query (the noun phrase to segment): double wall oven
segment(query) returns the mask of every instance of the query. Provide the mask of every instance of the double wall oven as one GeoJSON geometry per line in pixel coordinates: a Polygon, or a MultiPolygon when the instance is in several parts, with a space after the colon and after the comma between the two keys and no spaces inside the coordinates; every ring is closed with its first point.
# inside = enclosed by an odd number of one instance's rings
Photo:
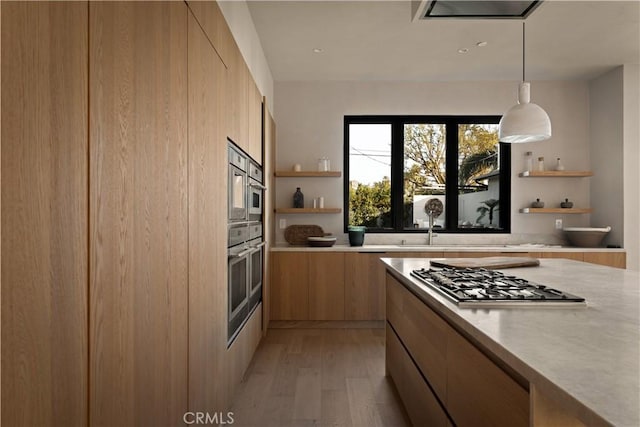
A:
{"type": "Polygon", "coordinates": [[[254,310],[262,299],[262,292],[264,249],[263,228],[263,204],[264,192],[262,168],[233,143],[229,141],[228,150],[229,167],[228,184],[228,346],[232,343],[254,310]]]}

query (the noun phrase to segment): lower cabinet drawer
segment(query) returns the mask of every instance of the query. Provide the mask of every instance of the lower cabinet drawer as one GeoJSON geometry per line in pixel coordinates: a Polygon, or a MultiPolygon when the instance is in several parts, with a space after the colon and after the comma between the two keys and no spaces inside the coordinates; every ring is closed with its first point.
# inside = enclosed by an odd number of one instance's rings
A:
{"type": "Polygon", "coordinates": [[[386,329],[386,365],[388,373],[392,378],[411,421],[414,426],[427,426],[434,427],[450,425],[446,413],[442,408],[404,348],[395,333],[387,322],[386,329]]]}
{"type": "Polygon", "coordinates": [[[529,426],[529,396],[528,391],[515,381],[499,367],[462,336],[451,328],[448,333],[447,394],[446,404],[448,412],[456,425],[460,427],[471,426],[475,427],[490,426],[529,426]]]}
{"type": "Polygon", "coordinates": [[[447,333],[449,326],[410,291],[391,276],[387,274],[387,318],[408,350],[419,369],[428,380],[437,395],[443,400],[446,394],[446,373],[447,333]]]}

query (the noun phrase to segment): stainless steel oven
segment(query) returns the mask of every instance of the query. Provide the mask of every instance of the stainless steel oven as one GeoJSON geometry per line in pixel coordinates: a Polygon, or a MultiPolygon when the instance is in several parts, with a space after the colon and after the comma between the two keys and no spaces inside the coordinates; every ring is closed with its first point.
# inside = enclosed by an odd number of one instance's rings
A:
{"type": "Polygon", "coordinates": [[[250,221],[261,221],[263,213],[263,206],[264,192],[266,188],[263,184],[263,174],[262,169],[259,165],[252,161],[249,162],[248,181],[248,216],[250,221]]]}
{"type": "Polygon", "coordinates": [[[262,287],[264,248],[262,223],[264,190],[262,168],[229,140],[228,150],[229,170],[228,195],[228,344],[230,346],[262,298],[262,287]]]}
{"type": "Polygon", "coordinates": [[[248,199],[246,190],[248,185],[247,178],[247,172],[248,160],[245,154],[240,151],[236,146],[229,142],[228,149],[228,159],[229,163],[228,182],[228,222],[244,221],[248,221],[248,206],[247,208],[248,199]]]}
{"type": "Polygon", "coordinates": [[[254,250],[248,245],[249,229],[248,224],[244,223],[229,225],[228,234],[228,342],[230,343],[235,337],[243,324],[249,316],[249,296],[248,292],[249,286],[249,272],[250,254],[254,250]]]}
{"type": "Polygon", "coordinates": [[[249,279],[248,283],[249,305],[249,310],[251,313],[262,299],[263,267],[264,254],[263,252],[265,244],[262,240],[262,223],[258,223],[256,224],[250,224],[249,238],[250,238],[249,244],[251,251],[249,254],[249,268],[248,275],[249,279]]]}
{"type": "Polygon", "coordinates": [[[228,234],[228,344],[230,345],[262,298],[263,258],[264,260],[263,248],[265,244],[262,239],[262,223],[256,222],[251,223],[245,222],[229,223],[228,234]]]}

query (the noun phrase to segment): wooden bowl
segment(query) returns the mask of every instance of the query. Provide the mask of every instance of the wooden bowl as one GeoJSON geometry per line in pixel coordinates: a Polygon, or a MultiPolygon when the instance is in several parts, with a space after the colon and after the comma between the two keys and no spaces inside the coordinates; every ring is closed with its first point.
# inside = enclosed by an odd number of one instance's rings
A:
{"type": "Polygon", "coordinates": [[[309,246],[316,247],[330,247],[334,245],[337,239],[336,237],[308,237],[307,239],[309,246]]]}

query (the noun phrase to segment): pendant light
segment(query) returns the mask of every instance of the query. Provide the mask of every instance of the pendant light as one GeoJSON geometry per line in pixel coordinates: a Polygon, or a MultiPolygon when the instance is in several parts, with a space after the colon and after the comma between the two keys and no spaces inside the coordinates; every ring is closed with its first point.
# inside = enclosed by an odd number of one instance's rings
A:
{"type": "Polygon", "coordinates": [[[506,143],[522,143],[548,140],[551,136],[551,125],[550,120],[546,112],[538,105],[530,102],[530,83],[525,81],[525,25],[523,21],[522,32],[522,45],[523,43],[522,56],[523,67],[522,81],[519,86],[518,95],[518,103],[509,109],[503,116],[499,124],[499,141],[506,143]]]}

